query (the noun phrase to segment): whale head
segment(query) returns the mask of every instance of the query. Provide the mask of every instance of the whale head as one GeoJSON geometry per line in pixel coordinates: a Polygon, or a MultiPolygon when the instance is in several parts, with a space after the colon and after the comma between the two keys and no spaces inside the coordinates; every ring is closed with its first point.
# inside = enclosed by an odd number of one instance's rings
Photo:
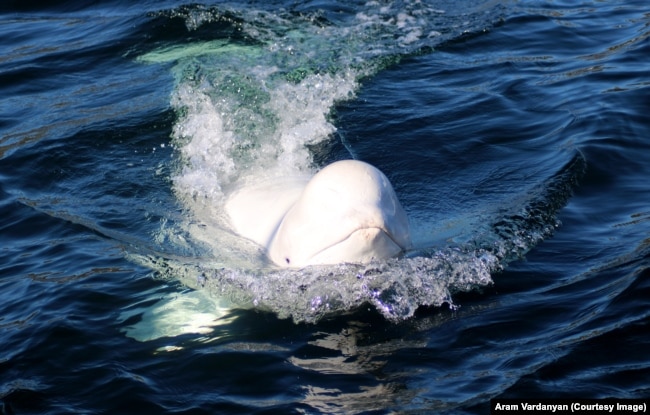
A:
{"type": "Polygon", "coordinates": [[[364,263],[372,260],[392,257],[409,248],[411,244],[408,219],[388,179],[381,171],[369,164],[354,160],[345,160],[330,164],[315,175],[308,183],[296,201],[285,214],[267,247],[269,258],[278,265],[288,267],[300,267],[319,264],[354,263],[364,263]]]}

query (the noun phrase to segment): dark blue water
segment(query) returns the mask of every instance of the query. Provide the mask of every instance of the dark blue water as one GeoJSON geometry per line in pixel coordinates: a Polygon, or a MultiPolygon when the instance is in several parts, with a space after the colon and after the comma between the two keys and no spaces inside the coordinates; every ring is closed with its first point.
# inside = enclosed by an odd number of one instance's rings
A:
{"type": "Polygon", "coordinates": [[[0,412],[8,414],[424,413],[488,413],[490,398],[647,398],[650,394],[650,103],[650,10],[644,2],[468,1],[404,1],[380,2],[216,2],[202,5],[167,2],[4,2],[0,10],[0,412]],[[275,269],[226,228],[222,216],[223,200],[242,182],[312,173],[333,160],[355,158],[375,164],[390,178],[409,216],[415,247],[402,257],[363,266],[345,265],[289,271],[275,269]]]}

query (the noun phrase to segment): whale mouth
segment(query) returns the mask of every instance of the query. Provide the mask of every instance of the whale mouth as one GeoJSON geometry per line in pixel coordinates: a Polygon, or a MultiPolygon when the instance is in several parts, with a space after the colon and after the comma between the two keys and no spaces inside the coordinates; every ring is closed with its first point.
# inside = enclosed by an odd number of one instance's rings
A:
{"type": "MultiPolygon", "coordinates": [[[[407,248],[400,245],[396,240],[392,234],[382,227],[369,227],[365,228],[360,228],[350,233],[347,237],[328,246],[311,256],[309,260],[309,264],[319,264],[321,265],[339,263],[365,263],[375,260],[392,257],[398,254],[407,248]]],[[[301,264],[288,264],[291,266],[301,266],[301,264]]]]}

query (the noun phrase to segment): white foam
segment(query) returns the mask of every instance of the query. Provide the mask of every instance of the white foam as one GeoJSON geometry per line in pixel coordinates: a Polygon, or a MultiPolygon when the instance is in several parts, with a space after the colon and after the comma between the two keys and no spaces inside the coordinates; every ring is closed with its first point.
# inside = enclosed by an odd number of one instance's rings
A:
{"type": "Polygon", "coordinates": [[[215,107],[208,96],[187,84],[180,84],[172,100],[175,107],[184,109],[187,114],[183,120],[175,125],[173,133],[179,143],[179,148],[185,164],[180,174],[175,177],[176,186],[183,191],[195,195],[206,196],[216,200],[223,195],[221,185],[236,172],[235,161],[230,155],[230,151],[234,145],[235,141],[233,133],[225,129],[221,113],[215,107]]]}
{"type": "MultiPolygon", "coordinates": [[[[199,89],[187,83],[179,85],[172,102],[179,111],[186,114],[175,125],[174,134],[183,162],[183,167],[174,180],[177,191],[194,196],[206,197],[219,204],[224,195],[224,191],[238,181],[299,174],[310,171],[311,156],[306,146],[329,138],[336,130],[327,117],[335,102],[352,97],[357,82],[352,74],[311,74],[296,85],[287,81],[278,83],[269,93],[269,100],[256,108],[257,114],[240,102],[231,102],[225,96],[223,100],[216,100],[199,89]],[[260,117],[260,130],[245,131],[238,117],[247,110],[252,113],[245,116],[244,124],[260,117]],[[271,129],[264,124],[273,124],[271,129]]],[[[256,80],[262,88],[266,83],[263,78],[256,80]]]]}
{"type": "MultiPolygon", "coordinates": [[[[498,270],[512,255],[519,255],[548,233],[545,229],[522,229],[523,243],[490,233],[489,222],[466,238],[467,243],[439,248],[427,247],[402,258],[362,266],[346,264],[328,267],[310,267],[300,270],[279,270],[272,267],[256,245],[230,232],[223,208],[226,197],[241,185],[282,177],[310,174],[315,168],[308,146],[331,138],[336,131],[329,116],[336,103],[354,97],[359,78],[371,75],[393,57],[414,51],[442,40],[456,29],[459,34],[468,30],[467,24],[459,28],[453,15],[447,27],[439,27],[435,20],[448,13],[414,0],[396,3],[371,1],[338,24],[318,24],[308,16],[253,10],[232,11],[243,20],[237,27],[253,40],[232,44],[216,42],[170,47],[149,55],[149,61],[177,62],[174,69],[178,81],[171,101],[179,117],[173,131],[173,144],[177,150],[178,164],[172,179],[185,219],[174,226],[165,223],[159,240],[181,244],[183,253],[193,246],[197,247],[191,254],[148,263],[164,276],[181,279],[188,286],[206,290],[230,300],[239,307],[258,307],[298,321],[316,321],[324,315],[344,312],[369,302],[389,319],[408,318],[420,305],[438,305],[449,301],[452,292],[471,289],[491,283],[491,273],[498,270]]],[[[187,15],[187,28],[194,29],[214,20],[216,11],[201,9],[187,15]]],[[[467,22],[467,13],[463,9],[461,18],[467,22]]],[[[481,19],[490,18],[482,9],[481,19]]]]}
{"type": "MultiPolygon", "coordinates": [[[[221,40],[199,42],[181,47],[169,46],[147,54],[145,61],[177,61],[178,84],[171,103],[182,115],[174,129],[174,137],[182,159],[182,167],[174,179],[175,188],[178,194],[211,198],[217,205],[228,190],[238,182],[255,180],[262,176],[278,176],[309,172],[311,168],[311,155],[305,146],[329,139],[336,130],[327,117],[335,103],[353,97],[359,77],[369,74],[376,56],[398,53],[407,45],[416,45],[424,36],[420,26],[433,11],[418,1],[404,3],[407,10],[403,11],[395,5],[370,2],[345,26],[319,26],[309,19],[291,19],[283,14],[256,10],[241,11],[244,23],[240,26],[246,33],[260,41],[259,45],[225,44],[221,40]],[[191,65],[199,65],[198,74],[190,67],[190,76],[185,75],[191,65]]],[[[191,30],[215,19],[207,9],[199,8],[187,12],[187,25],[191,30]]]]}

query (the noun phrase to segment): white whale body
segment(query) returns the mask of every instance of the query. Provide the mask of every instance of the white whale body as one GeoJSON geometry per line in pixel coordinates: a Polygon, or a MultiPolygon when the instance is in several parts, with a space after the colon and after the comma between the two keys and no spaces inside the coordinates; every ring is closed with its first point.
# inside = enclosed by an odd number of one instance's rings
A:
{"type": "Polygon", "coordinates": [[[320,264],[353,263],[365,263],[375,259],[384,259],[397,255],[411,246],[408,218],[387,177],[376,168],[366,163],[354,160],[343,160],[328,165],[309,180],[305,178],[296,178],[285,181],[242,188],[234,193],[226,202],[225,209],[233,229],[236,233],[261,245],[274,263],[283,267],[301,267],[320,264]]]}

